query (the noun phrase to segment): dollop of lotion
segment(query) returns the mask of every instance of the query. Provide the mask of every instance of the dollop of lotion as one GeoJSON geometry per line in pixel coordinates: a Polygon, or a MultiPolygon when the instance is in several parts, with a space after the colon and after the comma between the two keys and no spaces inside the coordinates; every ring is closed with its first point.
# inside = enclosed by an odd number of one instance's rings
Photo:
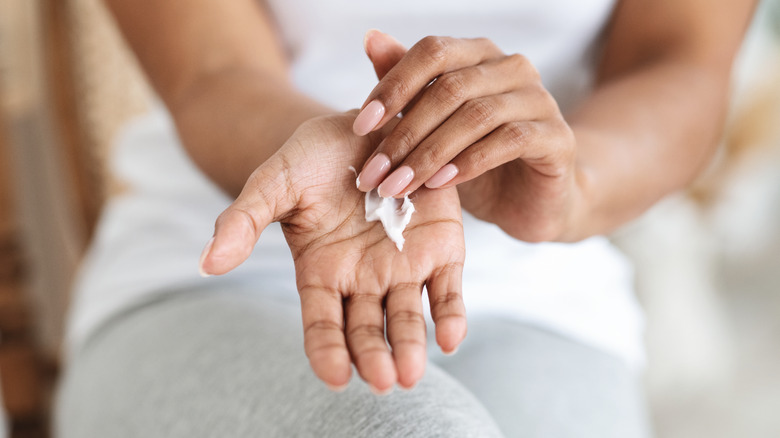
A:
{"type": "Polygon", "coordinates": [[[387,235],[396,245],[399,251],[403,250],[405,240],[403,236],[403,232],[410,221],[415,208],[407,194],[403,199],[387,198],[380,197],[375,189],[365,194],[365,219],[369,222],[380,220],[387,235]]]}
{"type": "MultiPolygon", "coordinates": [[[[399,251],[403,250],[405,240],[403,236],[403,232],[410,221],[415,208],[407,193],[402,200],[393,198],[383,198],[379,196],[377,190],[375,189],[366,193],[365,198],[365,218],[367,222],[380,220],[387,235],[396,245],[399,251]]],[[[352,165],[347,168],[354,173],[356,177],[356,186],[360,187],[360,182],[357,171],[352,165]]]]}

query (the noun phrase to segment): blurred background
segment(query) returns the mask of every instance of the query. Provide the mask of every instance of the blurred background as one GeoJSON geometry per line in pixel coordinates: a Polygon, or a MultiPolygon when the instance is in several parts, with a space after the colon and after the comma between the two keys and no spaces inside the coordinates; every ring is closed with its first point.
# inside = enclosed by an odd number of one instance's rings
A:
{"type": "MultiPolygon", "coordinates": [[[[648,364],[645,380],[655,431],[660,438],[780,437],[780,179],[780,0],[763,0],[735,68],[732,105],[718,158],[690,190],[666,198],[641,218],[615,233],[612,240],[636,263],[638,292],[647,313],[648,364]]],[[[60,346],[70,281],[93,230],[101,204],[118,187],[104,171],[103,162],[117,129],[124,121],[144,111],[153,95],[99,0],[0,0],[0,392],[4,406],[0,424],[11,437],[47,437],[50,399],[60,365],[60,346]]]]}

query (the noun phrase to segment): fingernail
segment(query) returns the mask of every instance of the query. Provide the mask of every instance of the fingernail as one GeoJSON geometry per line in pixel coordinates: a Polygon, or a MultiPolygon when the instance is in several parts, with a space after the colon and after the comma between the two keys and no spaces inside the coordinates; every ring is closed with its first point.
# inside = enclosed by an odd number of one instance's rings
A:
{"type": "Polygon", "coordinates": [[[368,41],[371,35],[378,32],[380,33],[382,32],[377,29],[370,29],[365,33],[363,41],[364,50],[369,57],[370,59],[370,54],[368,48],[368,41]]]}
{"type": "Polygon", "coordinates": [[[420,382],[415,381],[412,385],[408,386],[404,386],[399,384],[399,387],[401,390],[406,392],[411,391],[417,387],[417,384],[420,382]]]}
{"type": "Polygon", "coordinates": [[[373,394],[380,396],[388,395],[388,394],[392,393],[393,389],[393,385],[384,390],[380,390],[371,384],[369,384],[369,388],[373,394]]]}
{"type": "Polygon", "coordinates": [[[364,50],[371,60],[371,51],[369,51],[368,43],[374,33],[383,36],[377,40],[374,40],[372,49],[374,52],[389,49],[393,45],[404,47],[395,37],[394,37],[377,29],[370,29],[365,33],[363,41],[364,50]]]}
{"type": "Polygon", "coordinates": [[[201,276],[205,278],[212,276],[206,272],[203,267],[203,264],[211,249],[213,245],[214,241],[214,237],[212,237],[207,243],[202,252],[199,262],[199,272],[201,276]]]}
{"type": "Polygon", "coordinates": [[[381,120],[385,113],[385,108],[383,104],[377,100],[372,100],[358,115],[355,120],[353,126],[353,132],[359,136],[363,136],[371,132],[381,120]]]}
{"type": "Polygon", "coordinates": [[[335,392],[340,393],[346,390],[349,385],[349,382],[339,386],[333,385],[326,383],[327,388],[332,391],[335,392]]]}
{"type": "Polygon", "coordinates": [[[378,193],[380,197],[393,197],[400,193],[412,180],[414,176],[414,172],[409,166],[401,166],[388,176],[378,187],[378,193]]]}
{"type": "Polygon", "coordinates": [[[425,184],[426,187],[433,189],[438,188],[444,185],[449,182],[457,175],[459,171],[457,167],[454,164],[450,163],[444,166],[431,177],[425,184]]]}
{"type": "Polygon", "coordinates": [[[442,353],[447,356],[451,356],[457,353],[459,346],[458,346],[454,348],[454,349],[447,352],[446,352],[442,350],[442,353]]]}
{"type": "Polygon", "coordinates": [[[388,156],[382,153],[379,153],[371,159],[357,178],[357,182],[358,188],[364,191],[369,191],[377,187],[390,169],[391,162],[388,156]]]}

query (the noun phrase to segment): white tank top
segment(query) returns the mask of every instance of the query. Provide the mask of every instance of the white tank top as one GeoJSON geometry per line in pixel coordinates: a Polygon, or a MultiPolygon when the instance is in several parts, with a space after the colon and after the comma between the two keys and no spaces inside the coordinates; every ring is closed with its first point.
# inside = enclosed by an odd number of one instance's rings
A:
{"type": "MultiPolygon", "coordinates": [[[[108,203],[90,250],[75,284],[75,297],[69,329],[70,346],[75,348],[105,320],[129,307],[171,290],[208,286],[209,282],[227,282],[284,299],[297,300],[293,264],[278,224],[266,230],[250,259],[227,277],[200,279],[196,265],[203,243],[211,235],[214,219],[230,202],[189,160],[178,143],[171,121],[164,110],[160,109],[130,125],[119,139],[113,161],[114,171],[129,189],[108,203]]],[[[522,53],[530,59],[541,73],[546,85],[564,109],[578,102],[589,90],[602,31],[613,7],[613,0],[505,0],[419,0],[375,1],[267,0],[291,55],[293,80],[302,91],[341,110],[359,107],[377,81],[362,48],[363,34],[372,27],[390,33],[409,47],[426,35],[491,38],[507,53],[522,53]]],[[[575,244],[528,244],[512,239],[495,226],[464,215],[467,253],[464,274],[464,297],[469,315],[486,314],[515,318],[552,330],[613,354],[632,364],[642,363],[642,316],[633,295],[632,269],[624,257],[601,236],[575,244]]]]}
{"type": "Polygon", "coordinates": [[[488,37],[507,53],[520,53],[529,58],[541,74],[546,86],[564,108],[577,101],[588,89],[603,30],[611,14],[615,0],[430,0],[360,1],[338,0],[265,0],[277,22],[292,59],[292,72],[295,83],[310,95],[344,110],[360,106],[376,82],[372,67],[363,53],[362,42],[365,31],[375,28],[391,34],[408,47],[428,35],[463,37],[488,37]]]}

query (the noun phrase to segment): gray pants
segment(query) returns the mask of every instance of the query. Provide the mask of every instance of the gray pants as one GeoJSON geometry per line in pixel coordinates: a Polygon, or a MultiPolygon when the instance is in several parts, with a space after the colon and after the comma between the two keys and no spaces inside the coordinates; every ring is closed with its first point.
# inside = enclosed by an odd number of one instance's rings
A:
{"type": "Polygon", "coordinates": [[[431,347],[425,376],[413,391],[397,390],[386,396],[374,396],[357,376],[343,393],[331,393],[311,372],[303,350],[299,308],[292,304],[246,292],[209,290],[176,293],[126,312],[101,328],[69,362],[59,390],[55,423],[56,435],[63,438],[178,437],[574,437],[644,437],[648,435],[636,379],[618,359],[548,332],[512,321],[471,318],[468,337],[456,355],[447,357],[431,347]]]}

